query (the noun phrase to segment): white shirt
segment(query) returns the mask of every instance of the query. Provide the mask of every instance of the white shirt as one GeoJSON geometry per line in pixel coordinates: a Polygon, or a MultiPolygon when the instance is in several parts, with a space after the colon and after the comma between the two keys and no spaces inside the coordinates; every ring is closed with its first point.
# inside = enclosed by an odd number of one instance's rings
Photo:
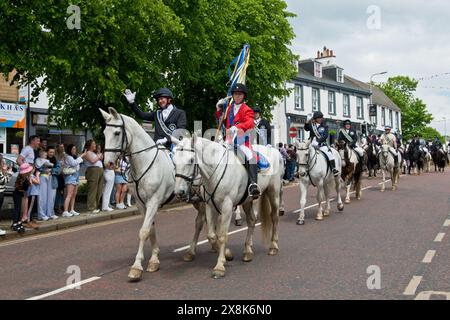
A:
{"type": "Polygon", "coordinates": [[[234,116],[235,114],[235,117],[238,112],[242,104],[235,104],[234,107],[234,116]]]}
{"type": "Polygon", "coordinates": [[[20,154],[23,158],[24,156],[24,161],[25,163],[34,164],[35,156],[33,148],[31,146],[27,145],[27,146],[23,148],[20,154]]]}
{"type": "Polygon", "coordinates": [[[168,118],[170,114],[173,109],[173,105],[171,104],[166,107],[166,108],[162,110],[162,115],[164,122],[168,118]]]}

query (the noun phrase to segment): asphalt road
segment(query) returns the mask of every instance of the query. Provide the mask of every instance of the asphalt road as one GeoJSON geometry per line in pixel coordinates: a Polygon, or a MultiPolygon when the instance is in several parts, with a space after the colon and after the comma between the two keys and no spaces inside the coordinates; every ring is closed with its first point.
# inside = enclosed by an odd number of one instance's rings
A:
{"type": "MultiPolygon", "coordinates": [[[[429,173],[418,176],[401,176],[398,191],[391,191],[388,183],[386,193],[379,192],[379,179],[365,179],[362,200],[353,199],[340,214],[334,201],[331,215],[320,222],[314,220],[317,206],[306,210],[306,225],[296,226],[299,192],[297,185],[285,188],[286,215],[280,218],[280,251],[278,256],[268,256],[260,237],[260,229],[256,228],[254,244],[255,259],[249,263],[241,262],[245,230],[236,232],[229,236],[229,245],[236,259],[227,263],[226,277],[218,280],[211,278],[211,272],[216,262],[217,255],[211,252],[208,244],[199,244],[196,259],[192,262],[183,262],[184,251],[174,251],[188,244],[193,234],[194,226],[194,211],[188,207],[161,212],[157,218],[157,235],[161,250],[161,269],[155,273],[145,273],[142,282],[129,284],[127,277],[129,266],[133,263],[138,244],[138,232],[143,217],[138,216],[47,234],[34,236],[0,244],[0,299],[173,299],[177,300],[192,299],[400,299],[428,298],[437,299],[450,298],[450,215],[450,174],[429,173]],[[74,270],[80,270],[81,289],[67,290],[67,284],[73,283],[74,270]],[[375,287],[368,288],[368,279],[375,287]]],[[[307,206],[315,204],[315,189],[309,188],[307,206]]],[[[150,247],[148,242],[144,270],[150,255],[150,247]]],[[[229,231],[242,229],[233,225],[229,231]]],[[[207,239],[203,231],[200,240],[207,239]]]]}

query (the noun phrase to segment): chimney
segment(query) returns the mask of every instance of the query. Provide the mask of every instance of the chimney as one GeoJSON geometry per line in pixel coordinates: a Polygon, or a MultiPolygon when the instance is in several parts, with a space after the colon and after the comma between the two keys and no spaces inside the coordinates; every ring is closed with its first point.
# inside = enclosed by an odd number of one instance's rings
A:
{"type": "Polygon", "coordinates": [[[333,50],[330,51],[330,56],[334,57],[332,56],[335,56],[333,54],[333,50]]]}
{"type": "Polygon", "coordinates": [[[317,58],[320,58],[320,50],[318,50],[317,53],[317,58]]]}

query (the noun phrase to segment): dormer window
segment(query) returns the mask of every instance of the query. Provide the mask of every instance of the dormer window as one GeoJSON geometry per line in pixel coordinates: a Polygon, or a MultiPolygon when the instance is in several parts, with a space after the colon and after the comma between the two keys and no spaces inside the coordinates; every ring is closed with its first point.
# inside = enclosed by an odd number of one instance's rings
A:
{"type": "Polygon", "coordinates": [[[336,69],[337,71],[337,82],[342,83],[344,83],[343,70],[343,69],[338,68],[336,69]]]}
{"type": "Polygon", "coordinates": [[[322,78],[322,67],[321,63],[317,62],[315,62],[314,65],[314,76],[318,78],[322,78]]]}

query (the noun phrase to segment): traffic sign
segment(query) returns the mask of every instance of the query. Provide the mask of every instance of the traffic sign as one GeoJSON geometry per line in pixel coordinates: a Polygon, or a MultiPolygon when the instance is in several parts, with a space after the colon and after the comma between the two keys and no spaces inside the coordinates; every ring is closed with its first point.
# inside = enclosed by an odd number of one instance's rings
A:
{"type": "Polygon", "coordinates": [[[297,128],[293,127],[292,126],[289,130],[290,133],[289,134],[290,137],[293,138],[297,137],[297,128]]]}

